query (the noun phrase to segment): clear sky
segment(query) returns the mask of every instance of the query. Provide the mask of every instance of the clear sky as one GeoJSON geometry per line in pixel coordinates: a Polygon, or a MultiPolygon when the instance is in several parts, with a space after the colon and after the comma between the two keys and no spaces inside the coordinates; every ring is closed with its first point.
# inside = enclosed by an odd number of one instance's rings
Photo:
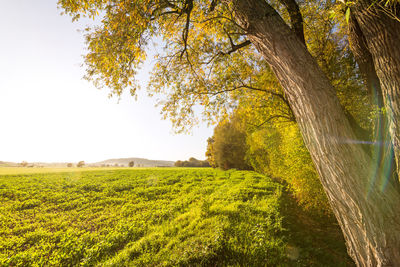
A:
{"type": "MultiPolygon", "coordinates": [[[[212,129],[203,124],[193,129],[191,135],[174,135],[170,122],[161,120],[160,109],[154,107],[155,99],[148,98],[144,92],[139,94],[137,102],[128,93],[123,95],[119,103],[116,98],[108,99],[108,89],[99,90],[82,78],[84,74],[84,67],[81,67],[85,50],[83,34],[77,31],[86,27],[88,20],[72,23],[70,16],[62,15],[56,4],[57,0],[14,0],[2,2],[0,13],[0,156],[0,161],[39,161],[56,162],[79,161],[94,162],[110,158],[137,157],[170,160],[187,159],[192,156],[201,159],[205,159],[206,139],[212,135],[212,129]]],[[[144,86],[150,69],[149,64],[145,64],[138,77],[144,86]]]]}

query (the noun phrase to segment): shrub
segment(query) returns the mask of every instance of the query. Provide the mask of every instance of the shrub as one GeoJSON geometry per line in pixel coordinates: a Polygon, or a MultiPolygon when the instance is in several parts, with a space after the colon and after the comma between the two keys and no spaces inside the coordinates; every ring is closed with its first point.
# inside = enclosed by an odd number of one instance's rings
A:
{"type": "Polygon", "coordinates": [[[326,196],[324,192],[317,173],[311,159],[310,155],[305,146],[298,128],[294,123],[286,126],[278,127],[270,126],[254,132],[248,135],[247,141],[249,148],[246,158],[255,170],[262,173],[268,174],[274,177],[278,177],[287,182],[297,200],[307,209],[320,213],[332,213],[326,196]]]}

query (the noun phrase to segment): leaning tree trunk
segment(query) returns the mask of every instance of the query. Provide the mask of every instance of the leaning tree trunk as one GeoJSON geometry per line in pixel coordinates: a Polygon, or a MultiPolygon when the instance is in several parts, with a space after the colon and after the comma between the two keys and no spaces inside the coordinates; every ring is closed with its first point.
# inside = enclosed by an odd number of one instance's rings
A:
{"type": "Polygon", "coordinates": [[[323,186],[346,239],[349,254],[359,266],[393,266],[400,263],[400,191],[397,180],[392,179],[385,185],[371,184],[373,161],[361,146],[352,142],[356,138],[339,102],[334,89],[327,78],[301,41],[286,24],[275,10],[265,0],[233,0],[233,6],[237,23],[246,29],[248,37],[273,69],[283,88],[292,108],[306,144],[320,177],[323,186]]]}
{"type": "MultiPolygon", "coordinates": [[[[379,79],[382,90],[382,94],[385,106],[388,113],[389,125],[397,166],[397,173],[400,173],[400,22],[388,16],[379,6],[379,2],[368,0],[359,0],[352,10],[364,37],[369,51],[372,57],[376,72],[379,79]]],[[[400,11],[400,2],[395,9],[397,13],[400,11]]]]}
{"type": "Polygon", "coordinates": [[[357,63],[365,85],[367,87],[371,100],[371,102],[375,104],[378,110],[375,120],[375,127],[373,135],[369,140],[373,141],[373,145],[371,148],[372,155],[376,161],[376,173],[380,173],[381,177],[392,177],[396,179],[396,164],[393,156],[394,152],[390,133],[389,132],[389,117],[381,110],[385,107],[383,97],[380,81],[376,72],[373,58],[368,48],[367,41],[361,29],[355,16],[354,12],[351,12],[348,23],[348,35],[349,45],[357,63]]]}

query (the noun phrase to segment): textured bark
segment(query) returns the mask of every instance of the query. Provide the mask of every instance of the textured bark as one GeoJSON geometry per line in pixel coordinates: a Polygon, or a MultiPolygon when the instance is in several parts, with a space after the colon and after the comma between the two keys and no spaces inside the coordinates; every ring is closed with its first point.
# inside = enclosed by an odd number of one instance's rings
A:
{"type": "Polygon", "coordinates": [[[332,87],[328,79],[300,40],[286,24],[279,15],[265,0],[234,0],[233,5],[237,23],[247,30],[248,37],[269,64],[274,71],[286,94],[302,133],[303,138],[315,165],[334,212],[343,231],[349,254],[359,266],[393,266],[400,261],[400,222],[398,218],[400,209],[400,192],[397,180],[391,179],[387,184],[373,173],[373,161],[360,145],[351,142],[356,137],[332,87]]]}
{"type": "Polygon", "coordinates": [[[387,116],[383,113],[381,111],[384,106],[382,91],[379,79],[376,73],[373,58],[368,48],[367,42],[355,16],[355,14],[351,11],[348,23],[348,36],[349,44],[359,68],[365,84],[369,92],[371,102],[375,104],[379,110],[376,119],[374,132],[371,141],[375,142],[371,149],[372,154],[377,162],[377,172],[384,172],[388,169],[391,176],[395,176],[396,172],[396,164],[393,155],[393,147],[389,130],[389,121],[387,116]]]}
{"type": "Polygon", "coordinates": [[[297,0],[280,0],[280,2],[284,4],[289,14],[291,22],[292,28],[295,33],[300,39],[305,45],[304,29],[303,26],[303,19],[299,6],[296,1],[297,0]]]}
{"type": "Polygon", "coordinates": [[[355,17],[354,13],[351,13],[349,18],[348,27],[348,36],[349,44],[358,65],[365,84],[371,96],[376,103],[379,107],[383,107],[383,100],[382,91],[380,85],[379,79],[376,73],[372,56],[368,49],[367,43],[358,23],[355,17]]]}
{"type": "Polygon", "coordinates": [[[376,72],[380,82],[384,104],[388,113],[389,127],[397,165],[397,173],[400,173],[400,22],[390,17],[381,10],[378,5],[372,5],[372,0],[359,0],[352,10],[364,37],[368,50],[372,57],[376,72]]]}

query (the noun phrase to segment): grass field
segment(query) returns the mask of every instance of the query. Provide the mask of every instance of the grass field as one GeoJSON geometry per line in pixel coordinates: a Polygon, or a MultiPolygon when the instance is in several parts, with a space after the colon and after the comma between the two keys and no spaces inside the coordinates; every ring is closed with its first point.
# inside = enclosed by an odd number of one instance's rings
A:
{"type": "Polygon", "coordinates": [[[45,167],[41,168],[37,167],[28,168],[24,167],[0,167],[0,176],[3,175],[14,175],[29,174],[50,173],[62,173],[77,172],[96,171],[117,170],[126,169],[130,169],[126,167],[92,167],[75,168],[77,167],[71,168],[55,168],[45,167]]]}
{"type": "Polygon", "coordinates": [[[293,204],[284,194],[283,186],[262,175],[252,172],[205,169],[155,169],[83,169],[51,170],[54,172],[23,174],[0,169],[1,174],[9,173],[0,177],[0,265],[5,266],[222,266],[338,266],[351,265],[344,249],[343,241],[338,238],[337,229],[327,229],[327,233],[314,233],[312,229],[304,230],[293,210],[293,204]]]}

